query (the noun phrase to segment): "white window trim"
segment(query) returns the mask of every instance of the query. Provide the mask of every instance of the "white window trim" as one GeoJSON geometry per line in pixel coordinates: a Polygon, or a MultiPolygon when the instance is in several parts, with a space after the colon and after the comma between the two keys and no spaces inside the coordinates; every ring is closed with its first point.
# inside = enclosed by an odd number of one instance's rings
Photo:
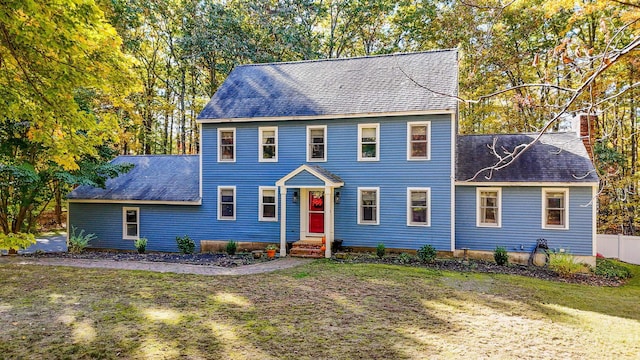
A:
{"type": "Polygon", "coordinates": [[[357,225],[379,225],[380,219],[380,187],[357,187],[357,225]],[[362,213],[361,195],[362,191],[376,191],[376,222],[370,221],[362,221],[361,217],[362,213]]]}
{"type": "Polygon", "coordinates": [[[358,124],[358,144],[357,153],[358,161],[379,161],[380,155],[380,127],[378,123],[369,123],[367,124],[358,124]],[[376,149],[376,156],[371,158],[362,157],[362,130],[365,128],[375,128],[376,136],[376,143],[375,141],[376,149]]]}
{"type": "Polygon", "coordinates": [[[138,240],[140,237],[140,212],[139,207],[123,207],[122,210],[123,219],[122,217],[123,230],[122,234],[124,240],[138,240]],[[128,236],[127,233],[127,229],[126,212],[130,210],[135,210],[136,212],[136,218],[137,232],[137,236],[128,236]]]}
{"type": "Polygon", "coordinates": [[[278,221],[278,187],[272,186],[259,186],[259,221],[276,222],[278,221]],[[263,194],[264,190],[274,190],[275,217],[271,218],[265,218],[263,213],[264,207],[263,198],[263,194]]]}
{"type": "Polygon", "coordinates": [[[431,121],[421,121],[417,122],[407,122],[407,135],[406,139],[407,153],[407,161],[425,161],[430,160],[431,148],[431,121]],[[427,150],[426,157],[411,157],[411,127],[415,125],[418,126],[425,125],[427,129],[427,150]]]}
{"type": "Polygon", "coordinates": [[[278,145],[279,140],[278,137],[278,127],[277,126],[273,127],[259,127],[259,131],[258,146],[259,147],[258,152],[259,155],[258,160],[260,162],[278,162],[278,156],[279,152],[278,145]],[[262,144],[263,138],[263,133],[266,131],[274,131],[274,137],[275,157],[271,159],[266,159],[263,157],[264,153],[263,142],[262,144]]]}
{"type": "Polygon", "coordinates": [[[235,163],[237,156],[236,157],[237,149],[237,139],[236,128],[218,128],[217,135],[217,162],[235,163]],[[233,159],[231,160],[226,159],[222,159],[222,155],[221,148],[222,147],[221,140],[221,131],[233,131],[233,142],[234,140],[233,149],[233,159]]]}
{"type": "Polygon", "coordinates": [[[407,189],[406,208],[407,226],[414,227],[431,227],[431,187],[409,187],[407,189]],[[427,192],[427,216],[426,223],[414,223],[411,221],[412,217],[412,213],[411,194],[412,191],[420,191],[427,192]]]}
{"type": "Polygon", "coordinates": [[[476,190],[476,227],[501,228],[502,226],[502,188],[477,187],[476,190]],[[497,192],[497,224],[489,223],[481,223],[481,192],[497,192]]]}
{"type": "Polygon", "coordinates": [[[569,230],[569,203],[570,205],[569,196],[569,188],[542,188],[542,206],[541,223],[542,229],[555,230],[569,230]],[[546,223],[547,203],[546,198],[548,193],[553,193],[558,192],[564,193],[565,201],[564,208],[565,206],[564,221],[564,226],[559,226],[547,225],[546,223]]]}
{"type": "Polygon", "coordinates": [[[327,126],[325,125],[308,125],[306,128],[306,152],[307,162],[326,162],[328,158],[328,147],[327,126]],[[316,130],[321,128],[324,132],[324,159],[312,159],[311,157],[312,153],[310,139],[311,141],[311,130],[316,130]]]}
{"type": "Polygon", "coordinates": [[[236,186],[218,186],[217,196],[217,219],[223,221],[235,221],[237,212],[237,197],[236,186]],[[234,195],[233,204],[233,217],[222,217],[222,203],[221,194],[222,190],[233,190],[233,197],[234,195]]]}

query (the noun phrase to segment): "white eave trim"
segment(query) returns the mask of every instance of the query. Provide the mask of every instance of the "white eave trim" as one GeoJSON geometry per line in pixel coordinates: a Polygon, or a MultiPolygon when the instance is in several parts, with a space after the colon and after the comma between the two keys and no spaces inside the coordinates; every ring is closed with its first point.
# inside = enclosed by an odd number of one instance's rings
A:
{"type": "MultiPolygon", "coordinates": [[[[325,183],[325,186],[334,187],[340,187],[344,186],[344,182],[335,182],[329,178],[315,170],[310,165],[303,164],[296,169],[292,171],[276,182],[276,186],[283,187],[297,188],[302,187],[298,185],[292,186],[287,186],[286,182],[297,175],[303,171],[306,171],[325,183]]],[[[317,185],[310,187],[318,187],[317,185]]]]}
{"type": "Polygon", "coordinates": [[[455,184],[457,186],[470,186],[493,187],[550,187],[554,187],[558,186],[565,187],[592,187],[599,182],[478,182],[456,181],[455,184]]]}
{"type": "Polygon", "coordinates": [[[202,200],[200,199],[193,201],[173,201],[151,200],[129,200],[123,199],[119,200],[97,199],[66,199],[70,203],[88,203],[99,204],[103,203],[120,204],[129,204],[152,205],[202,205],[202,200]]]}
{"type": "Polygon", "coordinates": [[[197,119],[196,122],[201,124],[210,123],[231,123],[254,122],[281,121],[319,120],[343,119],[352,118],[370,118],[381,117],[404,116],[429,115],[436,115],[455,114],[455,109],[443,109],[441,110],[424,110],[414,111],[392,112],[370,113],[340,114],[315,115],[293,116],[287,116],[277,117],[279,116],[263,117],[235,118],[207,118],[197,119]]]}

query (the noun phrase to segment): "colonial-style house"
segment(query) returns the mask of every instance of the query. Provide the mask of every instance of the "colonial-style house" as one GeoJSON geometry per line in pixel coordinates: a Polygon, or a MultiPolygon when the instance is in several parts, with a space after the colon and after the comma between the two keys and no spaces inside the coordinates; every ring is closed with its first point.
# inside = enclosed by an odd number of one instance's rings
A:
{"type": "Polygon", "coordinates": [[[440,251],[457,253],[462,249],[490,253],[498,246],[505,246],[511,254],[528,253],[539,238],[546,238],[550,247],[563,249],[592,262],[595,255],[595,196],[598,180],[581,137],[575,133],[552,133],[543,135],[535,145],[502,171],[480,171],[494,163],[501,152],[532,140],[535,135],[457,135],[458,56],[456,49],[366,57],[236,66],[198,117],[201,139],[199,156],[120,156],[114,162],[135,164],[131,172],[108,181],[105,190],[81,186],[69,194],[70,225],[98,235],[93,247],[134,250],[133,238],[148,237],[148,250],[176,251],[176,236],[188,235],[198,241],[214,240],[280,244],[280,255],[331,256],[334,245],[371,248],[382,242],[387,248],[417,249],[428,243],[440,251]],[[324,253],[319,252],[322,237],[327,241],[324,253]]]}

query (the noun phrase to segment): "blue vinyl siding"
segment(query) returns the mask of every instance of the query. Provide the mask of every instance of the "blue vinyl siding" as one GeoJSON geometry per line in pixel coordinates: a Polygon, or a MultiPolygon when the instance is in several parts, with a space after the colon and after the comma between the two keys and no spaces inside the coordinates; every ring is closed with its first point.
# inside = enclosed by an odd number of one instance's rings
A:
{"type": "Polygon", "coordinates": [[[89,244],[91,248],[105,248],[125,250],[135,250],[134,240],[123,240],[123,222],[122,207],[129,207],[139,208],[139,236],[148,238],[147,251],[163,251],[178,252],[175,236],[189,235],[196,243],[198,250],[200,245],[199,240],[206,239],[207,229],[206,221],[200,206],[139,205],[133,204],[118,204],[74,203],[69,203],[70,223],[79,230],[83,230],[87,233],[95,233],[98,238],[89,244]]]}
{"type": "MultiPolygon", "coordinates": [[[[122,206],[140,207],[140,236],[149,238],[148,250],[176,251],[175,236],[189,234],[199,246],[199,240],[228,240],[266,242],[279,242],[281,214],[276,222],[259,221],[259,186],[274,186],[275,182],[306,162],[306,125],[327,125],[327,162],[313,164],[321,166],[342,178],[345,186],[337,189],[341,194],[341,202],[335,206],[335,238],[344,240],[343,245],[373,247],[382,242],[389,248],[404,248],[415,249],[430,243],[440,250],[451,250],[451,114],[422,116],[370,118],[318,121],[298,121],[225,124],[202,124],[202,205],[186,206],[70,203],[70,224],[95,234],[100,238],[93,246],[97,247],[134,250],[133,240],[122,240],[122,206]],[[431,187],[431,227],[407,227],[407,187],[431,187]],[[431,121],[431,159],[424,161],[407,161],[407,125],[408,121],[431,121]],[[378,225],[357,225],[357,187],[380,187],[380,221],[378,225]],[[380,161],[372,162],[358,161],[358,123],[380,123],[380,161]],[[259,127],[278,126],[278,162],[259,162],[259,127]],[[236,162],[217,162],[217,127],[236,129],[236,162]],[[217,220],[218,199],[217,186],[236,186],[236,220],[217,220]]],[[[293,194],[296,190],[301,199],[300,186],[323,184],[310,174],[302,173],[288,182],[287,203],[287,241],[300,240],[300,207],[307,204],[293,203],[293,194]]],[[[278,192],[278,210],[282,211],[278,192]]]]}
{"type": "MultiPolygon", "coordinates": [[[[327,125],[327,162],[313,163],[321,166],[342,178],[346,186],[337,190],[341,192],[341,203],[335,206],[335,238],[343,240],[345,246],[375,246],[382,241],[389,248],[418,248],[427,243],[432,244],[441,250],[450,250],[451,209],[450,205],[451,143],[451,115],[442,115],[315,121],[266,122],[233,124],[236,128],[237,158],[235,163],[220,163],[216,162],[217,144],[217,124],[203,124],[202,136],[203,166],[203,207],[216,204],[216,186],[236,185],[237,201],[236,222],[218,222],[214,213],[210,218],[208,232],[223,233],[225,238],[244,240],[250,237],[255,241],[276,241],[279,237],[279,223],[258,223],[258,186],[273,186],[276,181],[306,162],[306,125],[327,125]],[[407,187],[430,187],[432,192],[431,227],[407,227],[406,195],[407,187]],[[407,121],[431,121],[431,161],[406,161],[407,121]],[[373,226],[357,225],[357,187],[380,187],[380,224],[373,226]],[[358,123],[380,123],[380,162],[357,162],[358,123]],[[258,161],[258,126],[278,126],[278,162],[266,163],[258,161]]],[[[290,187],[287,198],[287,241],[299,240],[300,228],[300,205],[292,203],[292,193],[300,189],[290,187]]],[[[308,173],[287,181],[288,186],[322,184],[308,173]]],[[[231,124],[223,124],[219,127],[229,128],[231,124]]]]}
{"type": "Polygon", "coordinates": [[[563,248],[575,255],[592,255],[592,187],[569,187],[569,230],[558,230],[542,229],[542,187],[502,187],[502,228],[496,228],[476,227],[476,186],[457,186],[456,191],[456,249],[466,248],[474,250],[494,251],[497,246],[505,246],[509,252],[529,252],[535,246],[537,238],[543,238],[547,239],[549,247],[556,249],[563,248]]]}

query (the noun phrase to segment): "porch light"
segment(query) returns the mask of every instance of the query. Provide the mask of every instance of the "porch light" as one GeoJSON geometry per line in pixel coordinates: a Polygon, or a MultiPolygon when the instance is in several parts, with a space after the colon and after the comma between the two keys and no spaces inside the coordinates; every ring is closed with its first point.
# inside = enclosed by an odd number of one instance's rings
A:
{"type": "Polygon", "coordinates": [[[335,191],[335,199],[334,199],[336,204],[339,204],[340,202],[340,200],[341,196],[340,191],[335,191]]]}
{"type": "Polygon", "coordinates": [[[293,203],[298,203],[298,192],[296,191],[293,192],[293,197],[292,199],[293,203]]]}

